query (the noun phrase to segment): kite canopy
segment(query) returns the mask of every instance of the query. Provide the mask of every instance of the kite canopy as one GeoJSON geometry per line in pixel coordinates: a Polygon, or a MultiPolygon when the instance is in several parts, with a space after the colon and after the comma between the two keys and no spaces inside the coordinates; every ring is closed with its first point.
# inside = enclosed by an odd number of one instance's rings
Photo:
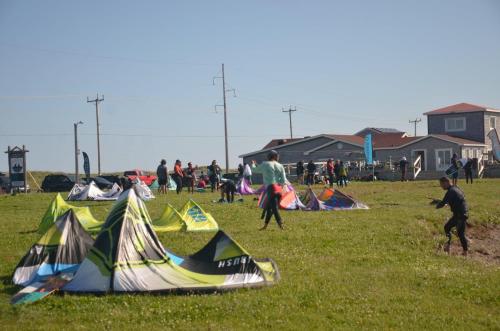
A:
{"type": "Polygon", "coordinates": [[[142,200],[147,201],[154,199],[155,197],[153,193],[149,187],[142,181],[138,179],[136,179],[133,184],[133,187],[136,193],[142,200]]]}
{"type": "MultiPolygon", "coordinates": [[[[304,205],[291,185],[286,185],[283,190],[281,197],[279,206],[281,209],[290,210],[306,209],[306,206],[304,205]]],[[[260,195],[258,204],[260,208],[265,208],[268,199],[268,195],[267,190],[260,195]]]]}
{"type": "Polygon", "coordinates": [[[279,274],[272,260],[256,261],[225,234],[219,232],[206,247],[192,257],[184,258],[172,254],[170,257],[160,242],[152,226],[143,216],[148,213],[142,200],[137,198],[134,190],[127,190],[116,202],[93,246],[72,280],[62,289],[71,292],[136,292],[213,290],[243,287],[269,285],[279,280],[279,274]]]}
{"type": "Polygon", "coordinates": [[[122,192],[122,188],[116,183],[114,183],[110,191],[105,192],[99,189],[93,180],[92,182],[88,185],[75,184],[72,189],[68,195],[67,200],[74,201],[92,200],[97,201],[102,201],[117,200],[119,196],[122,192]]]}
{"type": "Polygon", "coordinates": [[[158,189],[160,186],[158,182],[158,179],[155,179],[149,187],[151,189],[158,189]]]}
{"type": "Polygon", "coordinates": [[[180,231],[186,228],[186,224],[181,214],[171,205],[167,204],[160,218],[153,221],[153,227],[157,232],[161,232],[180,231]]]}
{"type": "Polygon", "coordinates": [[[167,188],[172,191],[175,191],[177,189],[177,185],[176,183],[170,175],[168,178],[167,188]]]}
{"type": "Polygon", "coordinates": [[[355,209],[369,209],[369,207],[350,196],[345,194],[340,191],[329,188],[325,188],[324,190],[318,197],[319,200],[323,201],[326,210],[332,210],[355,209]]]}
{"type": "Polygon", "coordinates": [[[317,211],[318,210],[326,210],[327,208],[325,207],[323,202],[318,199],[318,198],[311,188],[308,188],[303,197],[302,201],[305,205],[307,210],[317,211]]]}
{"type": "Polygon", "coordinates": [[[190,199],[181,209],[179,213],[182,217],[185,223],[185,231],[217,231],[219,228],[217,223],[211,214],[205,212],[197,203],[190,199]]]}
{"type": "Polygon", "coordinates": [[[98,232],[100,229],[103,223],[95,219],[92,215],[88,207],[79,207],[73,206],[65,202],[59,192],[50,205],[42,218],[38,228],[38,233],[43,234],[56,222],[59,217],[72,208],[77,219],[88,232],[98,232]]]}
{"type": "Polygon", "coordinates": [[[252,188],[248,180],[244,178],[242,178],[238,183],[237,188],[237,192],[242,195],[251,195],[258,194],[257,191],[252,188]]]}
{"type": "Polygon", "coordinates": [[[31,283],[45,279],[46,277],[53,276],[59,273],[74,273],[85,258],[87,253],[94,243],[92,237],[87,233],[78,220],[73,210],[69,209],[52,224],[45,233],[30,249],[24,256],[16,267],[13,277],[13,283],[19,285],[25,286],[31,283]]]}

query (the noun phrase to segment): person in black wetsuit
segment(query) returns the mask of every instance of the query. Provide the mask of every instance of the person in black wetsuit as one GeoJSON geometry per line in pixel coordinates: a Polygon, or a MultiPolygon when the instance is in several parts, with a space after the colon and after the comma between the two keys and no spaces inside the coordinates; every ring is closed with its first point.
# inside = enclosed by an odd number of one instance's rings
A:
{"type": "Polygon", "coordinates": [[[463,167],[467,184],[469,183],[469,179],[470,179],[470,183],[473,184],[473,172],[472,174],[473,162],[474,162],[472,159],[468,158],[466,163],[463,167]]]}
{"type": "Polygon", "coordinates": [[[462,255],[467,256],[468,248],[468,242],[465,235],[468,216],[468,208],[464,194],[457,186],[453,186],[448,177],[442,177],[439,181],[442,189],[447,191],[442,201],[439,202],[436,206],[437,209],[444,207],[445,205],[449,205],[453,215],[444,226],[444,230],[448,240],[444,248],[445,252],[449,252],[451,241],[451,231],[453,227],[456,227],[458,236],[460,240],[463,250],[462,255]]]}

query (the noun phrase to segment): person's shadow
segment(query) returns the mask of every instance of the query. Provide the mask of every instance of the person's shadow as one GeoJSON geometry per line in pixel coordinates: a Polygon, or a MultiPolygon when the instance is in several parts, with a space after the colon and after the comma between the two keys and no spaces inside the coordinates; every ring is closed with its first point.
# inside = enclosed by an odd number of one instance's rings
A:
{"type": "Polygon", "coordinates": [[[12,275],[7,275],[9,276],[0,276],[0,282],[5,286],[4,288],[0,290],[0,293],[6,294],[10,296],[11,296],[18,292],[20,288],[19,286],[15,285],[12,281],[12,275]]]}

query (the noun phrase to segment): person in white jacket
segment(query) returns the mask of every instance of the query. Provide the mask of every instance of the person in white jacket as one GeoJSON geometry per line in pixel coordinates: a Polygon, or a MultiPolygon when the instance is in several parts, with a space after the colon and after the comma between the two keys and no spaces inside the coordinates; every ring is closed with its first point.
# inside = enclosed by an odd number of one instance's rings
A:
{"type": "Polygon", "coordinates": [[[244,166],[243,176],[244,178],[249,184],[250,186],[252,183],[252,172],[251,168],[249,164],[245,163],[244,166]]]}

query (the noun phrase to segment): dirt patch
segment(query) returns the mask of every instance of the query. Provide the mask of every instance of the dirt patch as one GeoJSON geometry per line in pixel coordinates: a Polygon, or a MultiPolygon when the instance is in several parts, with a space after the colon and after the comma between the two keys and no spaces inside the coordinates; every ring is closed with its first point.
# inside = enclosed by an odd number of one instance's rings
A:
{"type": "MultiPolygon", "coordinates": [[[[466,236],[470,241],[468,258],[481,261],[482,262],[488,264],[500,265],[500,226],[496,225],[470,225],[467,229],[466,236]]],[[[455,256],[460,256],[462,253],[462,248],[455,232],[454,233],[450,250],[450,255],[455,256]]],[[[441,251],[442,247],[440,247],[441,251]]]]}

